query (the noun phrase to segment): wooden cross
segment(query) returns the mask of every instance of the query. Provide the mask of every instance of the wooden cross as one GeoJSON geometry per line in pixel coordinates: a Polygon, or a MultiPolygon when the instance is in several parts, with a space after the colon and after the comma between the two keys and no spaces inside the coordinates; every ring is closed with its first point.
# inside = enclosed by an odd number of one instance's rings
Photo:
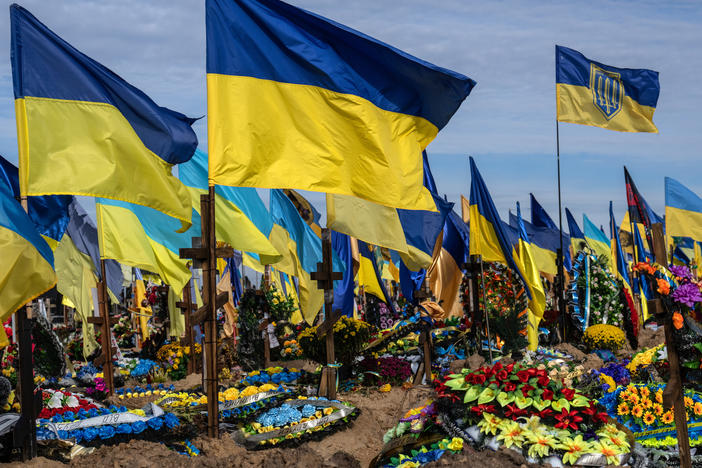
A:
{"type": "MultiPolygon", "coordinates": [[[[420,383],[421,367],[423,367],[426,385],[431,385],[431,360],[433,344],[431,338],[431,332],[429,327],[423,325],[419,339],[419,345],[423,347],[424,358],[423,363],[417,371],[414,382],[416,384],[420,383]]],[[[426,278],[421,289],[413,292],[414,298],[417,302],[418,306],[423,299],[430,299],[431,295],[429,291],[427,291],[426,278]]]]}
{"type": "Polygon", "coordinates": [[[192,242],[192,247],[180,249],[179,254],[180,258],[192,259],[194,268],[203,268],[203,293],[205,306],[193,313],[191,319],[195,323],[204,322],[205,338],[203,349],[205,360],[205,365],[203,376],[207,398],[208,428],[208,437],[219,438],[218,378],[216,362],[217,346],[217,331],[216,312],[228,299],[228,294],[216,295],[216,262],[219,257],[231,257],[235,254],[231,247],[217,247],[216,242],[215,217],[215,195],[214,186],[210,186],[207,194],[201,195],[201,237],[193,237],[192,242]],[[224,301],[219,301],[222,296],[224,301]]]}
{"type": "MultiPolygon", "coordinates": [[[[686,413],[682,383],[680,360],[674,340],[671,318],[667,317],[661,299],[657,298],[647,302],[649,311],[655,314],[659,321],[663,321],[665,334],[665,340],[670,368],[670,376],[663,394],[663,403],[665,410],[674,407],[674,417],[677,435],[681,468],[688,468],[692,467],[686,413]]],[[[662,224],[657,223],[652,225],[653,249],[656,262],[661,265],[667,265],[666,251],[662,224]]]]}
{"type": "Polygon", "coordinates": [[[102,332],[102,354],[96,362],[102,363],[103,369],[103,376],[107,389],[108,395],[114,395],[114,385],[113,352],[112,341],[111,326],[116,319],[110,317],[109,313],[106,277],[105,261],[100,259],[101,281],[97,284],[98,294],[99,310],[100,314],[99,321],[93,321],[93,323],[100,323],[102,332]]]}
{"type": "Polygon", "coordinates": [[[177,301],[175,305],[183,313],[185,321],[185,346],[189,346],[191,350],[191,354],[187,366],[187,375],[193,374],[196,370],[196,363],[194,357],[194,343],[193,327],[191,319],[193,311],[197,310],[197,305],[192,302],[191,281],[188,281],[185,286],[183,292],[183,301],[177,301]]]}
{"type": "Polygon", "coordinates": [[[311,273],[311,279],[317,281],[318,289],[324,289],[324,312],[325,321],[317,328],[317,334],[320,338],[323,334],[326,334],[326,358],[327,364],[323,369],[318,393],[325,396],[330,400],[336,399],[336,367],[331,367],[335,362],[335,357],[333,325],[342,315],[341,311],[332,311],[333,299],[333,281],[343,279],[343,273],[333,271],[331,239],[331,232],[327,227],[322,230],[322,247],[323,261],[317,264],[317,271],[311,273]]]}
{"type": "MultiPolygon", "coordinates": [[[[270,323],[268,315],[268,303],[265,297],[265,291],[259,289],[254,291],[264,315],[263,319],[259,326],[258,330],[263,333],[264,339],[264,367],[267,368],[271,366],[271,358],[270,339],[268,333],[268,326],[270,323]]],[[[270,276],[268,273],[264,279],[264,287],[269,287],[270,276]]],[[[267,265],[266,270],[269,274],[269,268],[267,265]]]]}

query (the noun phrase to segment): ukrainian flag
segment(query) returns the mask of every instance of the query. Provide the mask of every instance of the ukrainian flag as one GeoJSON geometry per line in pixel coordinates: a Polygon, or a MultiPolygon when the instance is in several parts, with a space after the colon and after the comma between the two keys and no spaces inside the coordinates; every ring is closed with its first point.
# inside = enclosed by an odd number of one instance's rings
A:
{"type": "Polygon", "coordinates": [[[610,200],[609,210],[610,216],[610,226],[612,250],[612,254],[616,256],[616,260],[611,263],[616,267],[613,272],[617,278],[623,281],[626,288],[631,292],[631,285],[627,269],[628,266],[623,254],[622,248],[619,235],[619,228],[617,227],[613,212],[613,204],[610,200]]]}
{"type": "Polygon", "coordinates": [[[431,266],[435,245],[453,205],[438,196],[425,151],[423,155],[424,186],[431,192],[435,205],[435,211],[397,209],[354,197],[327,193],[327,225],[333,230],[344,233],[371,244],[387,248],[398,252],[408,268],[414,271],[431,266]]]}
{"type": "MultiPolygon", "coordinates": [[[[54,250],[61,239],[67,227],[69,220],[68,207],[75,197],[64,195],[57,195],[53,196],[44,196],[28,197],[27,201],[28,213],[37,230],[50,246],[54,250]]],[[[4,187],[10,190],[10,194],[16,199],[20,199],[19,169],[0,155],[0,191],[4,187]]]]}
{"type": "Polygon", "coordinates": [[[36,230],[31,220],[16,200],[5,189],[0,189],[0,256],[1,260],[0,265],[0,320],[4,321],[19,308],[50,289],[56,284],[56,276],[54,270],[54,258],[50,247],[36,230]]]}
{"type": "MultiPolygon", "coordinates": [[[[545,227],[537,227],[530,223],[522,219],[522,225],[530,240],[531,253],[538,268],[542,273],[554,276],[558,274],[557,263],[557,251],[560,247],[560,231],[545,227]]],[[[510,212],[510,226],[517,231],[517,238],[520,227],[518,217],[510,212]]],[[[564,257],[566,269],[570,268],[570,255],[564,257]]],[[[563,243],[564,247],[570,244],[569,238],[565,238],[563,243]]]]}
{"type": "Polygon", "coordinates": [[[652,120],[660,90],[658,72],[645,69],[633,69],[617,68],[590,60],[575,50],[556,45],[556,79],[557,121],[567,122],[600,127],[623,132],[659,132],[652,120]]]}
{"type": "MultiPolygon", "coordinates": [[[[287,249],[285,235],[280,228],[276,228],[267,209],[254,188],[233,187],[215,186],[216,238],[228,244],[235,249],[260,255],[259,260],[264,264],[277,263],[282,257],[281,252],[287,249]]],[[[178,170],[179,179],[187,188],[190,194],[193,206],[198,213],[200,209],[200,195],[208,193],[207,169],[208,165],[208,155],[197,149],[192,158],[186,163],[179,165],[178,170]]]]}
{"type": "Polygon", "coordinates": [[[419,155],[446,124],[476,83],[470,78],[425,62],[345,26],[277,0],[206,0],[208,115],[208,142],[212,159],[209,170],[210,184],[299,189],[354,196],[391,207],[435,210],[430,193],[422,187],[422,165],[419,155]]]}
{"type": "Polygon", "coordinates": [[[610,265],[612,264],[612,254],[610,241],[603,232],[599,229],[589,220],[585,214],[583,214],[584,236],[589,247],[594,251],[597,256],[604,256],[610,265]]]}
{"type": "Polygon", "coordinates": [[[364,287],[365,293],[371,294],[387,304],[390,309],[394,311],[394,306],[391,297],[386,288],[381,276],[376,260],[376,256],[374,250],[376,247],[358,239],[359,266],[358,273],[358,285],[364,287]]]}
{"type": "MultiPolygon", "coordinates": [[[[498,262],[506,265],[518,274],[521,280],[526,284],[528,284],[515,262],[512,255],[513,249],[513,243],[507,233],[485,184],[472,157],[470,157],[471,180],[470,199],[470,255],[481,255],[483,261],[498,262]]],[[[532,294],[527,290],[530,298],[532,294]]]]}
{"type": "Polygon", "coordinates": [[[197,138],[191,127],[193,119],[157,105],[141,91],[130,85],[104,66],[81,53],[59,37],[20,6],[12,5],[10,9],[12,46],[11,54],[19,151],[20,183],[23,197],[50,194],[71,194],[110,198],[151,207],[181,220],[186,228],[190,221],[191,205],[186,189],[171,173],[172,166],[189,160],[197,145],[197,138]]]}
{"type": "Polygon", "coordinates": [[[427,273],[427,281],[436,298],[448,317],[457,317],[463,315],[463,308],[459,296],[460,287],[463,277],[463,266],[467,258],[470,243],[469,239],[470,235],[469,228],[452,209],[447,216],[443,230],[441,247],[431,267],[427,273]]]}
{"type": "Polygon", "coordinates": [[[191,276],[186,260],[179,257],[179,249],[190,246],[193,232],[200,233],[200,217],[195,211],[192,216],[193,224],[190,230],[184,233],[176,232],[180,221],[151,208],[127,203],[121,201],[97,198],[96,209],[101,257],[116,260],[124,264],[154,272],[179,295],[191,276]]]}
{"type": "MultiPolygon", "coordinates": [[[[306,224],[289,198],[279,189],[270,190],[270,214],[273,222],[287,234],[287,252],[285,256],[288,261],[276,264],[276,269],[297,277],[299,282],[299,298],[302,315],[307,323],[312,324],[324,302],[323,290],[318,289],[316,283],[310,278],[310,273],[317,270],[317,264],[323,261],[321,242],[310,226],[306,224]]],[[[333,255],[333,267],[335,272],[343,272],[345,268],[336,255],[333,255]]]]}
{"type": "Polygon", "coordinates": [[[669,238],[676,237],[689,237],[697,241],[702,241],[702,198],[674,179],[667,177],[665,179],[665,208],[666,234],[669,238]]]}
{"type": "Polygon", "coordinates": [[[537,265],[532,254],[532,244],[531,244],[521,216],[521,211],[519,203],[517,201],[517,218],[519,234],[517,263],[523,278],[526,279],[525,283],[530,295],[530,299],[528,303],[528,322],[527,327],[528,349],[532,351],[536,350],[538,346],[538,327],[544,313],[546,305],[545,293],[537,265]]]}
{"type": "Polygon", "coordinates": [[[584,234],[580,229],[575,219],[569,209],[565,208],[566,215],[568,224],[571,243],[571,246],[574,253],[578,252],[583,249],[583,244],[587,245],[584,234]]]}
{"type": "MultiPolygon", "coordinates": [[[[570,252],[567,247],[570,245],[570,237],[564,233],[561,233],[561,231],[542,206],[538,203],[533,194],[530,193],[531,215],[531,222],[534,227],[538,229],[540,228],[549,230],[552,236],[556,236],[563,235],[563,243],[564,248],[563,257],[564,266],[567,271],[570,271],[572,267],[570,252]]],[[[560,239],[557,239],[558,246],[554,249],[552,249],[555,254],[561,245],[560,239]]]]}

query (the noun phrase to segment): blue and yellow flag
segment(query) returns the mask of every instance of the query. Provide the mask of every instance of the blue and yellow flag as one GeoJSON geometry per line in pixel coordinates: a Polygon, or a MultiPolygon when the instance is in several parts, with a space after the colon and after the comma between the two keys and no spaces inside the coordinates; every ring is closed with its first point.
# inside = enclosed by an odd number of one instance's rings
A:
{"type": "Polygon", "coordinates": [[[171,173],[172,165],[189,160],[197,145],[197,138],[191,126],[195,119],[159,106],[141,91],[130,85],[110,70],[75,49],[20,6],[13,4],[10,8],[11,22],[11,52],[20,167],[20,183],[22,195],[71,194],[111,198],[151,207],[177,218],[187,227],[192,212],[189,197],[184,187],[171,173]]]}
{"type": "Polygon", "coordinates": [[[689,237],[697,241],[702,241],[702,199],[696,194],[675,179],[665,177],[665,210],[666,234],[670,240],[674,237],[689,237]]]}
{"type": "Polygon", "coordinates": [[[513,243],[506,231],[484,181],[477,168],[474,159],[470,156],[471,183],[470,196],[470,255],[481,255],[483,261],[494,262],[499,262],[509,267],[518,274],[523,282],[527,284],[513,258],[512,254],[516,239],[513,243]]]}
{"type": "MultiPolygon", "coordinates": [[[[56,283],[56,276],[54,270],[54,258],[51,248],[37,231],[33,223],[17,201],[5,189],[0,189],[0,259],[0,320],[4,322],[13,313],[23,305],[52,288],[56,283]]],[[[0,335],[5,335],[3,330],[0,335]]]]}
{"type": "Polygon", "coordinates": [[[571,243],[571,246],[574,254],[578,252],[583,249],[583,244],[587,245],[584,234],[579,227],[575,219],[569,209],[565,208],[571,243]]]}
{"type": "MultiPolygon", "coordinates": [[[[545,274],[554,276],[558,274],[557,263],[557,251],[560,247],[560,230],[546,227],[537,227],[530,223],[522,219],[521,224],[529,238],[531,253],[539,271],[545,274]]],[[[516,230],[517,236],[520,229],[520,224],[517,216],[510,212],[509,217],[509,223],[512,228],[516,230]]],[[[565,265],[568,270],[570,266],[570,254],[563,259],[567,261],[565,265]]],[[[571,243],[569,237],[564,239],[564,249],[571,243]]]]}
{"type": "Polygon", "coordinates": [[[528,316],[527,329],[528,349],[532,351],[536,350],[538,346],[538,327],[544,313],[546,305],[546,299],[542,281],[532,251],[532,244],[525,228],[521,214],[520,204],[517,201],[517,228],[519,232],[518,248],[516,258],[517,263],[530,295],[530,299],[528,302],[528,316]]]}
{"type": "Polygon", "coordinates": [[[278,0],[206,0],[208,116],[208,141],[211,160],[209,178],[211,184],[268,188],[291,188],[353,196],[396,208],[434,210],[433,200],[422,184],[422,164],[420,154],[446,124],[476,84],[470,78],[425,62],[345,26],[278,0]]]}
{"type": "MultiPolygon", "coordinates": [[[[264,265],[274,263],[281,259],[282,253],[273,244],[286,250],[284,236],[280,229],[276,229],[268,211],[255,188],[215,186],[216,239],[228,243],[233,249],[259,254],[259,259],[264,265]]],[[[200,210],[200,195],[208,193],[207,169],[208,165],[208,155],[200,150],[196,150],[192,158],[187,162],[178,166],[178,176],[180,180],[187,188],[192,200],[193,207],[198,214],[200,210]]],[[[199,232],[196,228],[193,232],[199,232]]]]}
{"type": "Polygon", "coordinates": [[[625,132],[659,132],[652,120],[660,90],[658,72],[646,69],[635,69],[617,68],[590,60],[575,50],[556,45],[556,81],[557,121],[594,126],[625,132]]]}
{"type": "Polygon", "coordinates": [[[375,250],[377,247],[358,239],[357,243],[359,256],[358,283],[359,287],[364,287],[365,293],[373,295],[387,304],[390,309],[394,310],[392,299],[386,288],[380,273],[376,259],[376,254],[375,250]]]}
{"type": "Polygon", "coordinates": [[[631,284],[627,270],[628,266],[625,258],[624,257],[619,235],[619,229],[616,223],[613,212],[613,204],[610,200],[609,210],[610,218],[610,231],[612,250],[612,255],[616,256],[616,260],[611,263],[614,267],[613,272],[617,278],[621,279],[627,288],[631,291],[631,284]]]}
{"type": "MultiPolygon", "coordinates": [[[[561,235],[561,231],[545,210],[536,199],[533,194],[530,193],[531,215],[531,223],[535,228],[548,230],[552,236],[556,236],[558,247],[552,250],[555,254],[560,247],[561,243],[557,236],[561,235]]],[[[563,264],[566,271],[570,271],[572,267],[571,257],[569,248],[570,242],[570,237],[564,233],[562,233],[563,239],[562,243],[564,251],[563,254],[563,264]]],[[[534,244],[534,238],[532,238],[532,244],[534,244]]]]}
{"type": "Polygon", "coordinates": [[[594,225],[585,214],[583,214],[584,236],[589,247],[594,251],[597,256],[604,256],[607,260],[608,264],[612,265],[612,253],[610,241],[603,232],[594,225]]]}
{"type": "Polygon", "coordinates": [[[114,259],[124,264],[154,272],[179,295],[191,277],[191,273],[187,266],[187,260],[179,258],[179,249],[189,247],[193,233],[200,234],[200,221],[198,213],[192,213],[193,226],[184,233],[176,232],[180,221],[151,208],[108,199],[96,199],[96,208],[101,258],[114,259]]]}
{"type": "Polygon", "coordinates": [[[354,317],[354,280],[353,261],[351,247],[351,241],[348,235],[331,230],[331,236],[332,248],[341,261],[345,263],[346,267],[341,281],[334,285],[334,298],[332,310],[341,310],[343,314],[349,317],[354,317]]]}
{"type": "MultiPolygon", "coordinates": [[[[52,196],[45,196],[27,197],[28,214],[38,231],[54,250],[62,237],[67,227],[69,220],[68,206],[73,200],[73,196],[63,195],[56,195],[52,196]]],[[[20,199],[19,169],[0,155],[0,190],[9,189],[12,196],[16,199],[20,199]]]]}

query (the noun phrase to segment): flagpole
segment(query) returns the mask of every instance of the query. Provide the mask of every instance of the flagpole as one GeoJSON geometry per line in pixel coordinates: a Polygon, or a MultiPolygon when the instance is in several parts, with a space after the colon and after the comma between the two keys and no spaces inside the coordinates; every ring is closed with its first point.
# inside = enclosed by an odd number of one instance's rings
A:
{"type": "MultiPolygon", "coordinates": [[[[480,258],[481,286],[483,302],[483,305],[485,313],[485,320],[487,337],[490,365],[494,364],[493,363],[493,358],[491,340],[491,336],[489,322],[489,315],[486,298],[485,291],[483,260],[481,254],[480,258]]],[[[477,347],[480,349],[480,346],[477,347]]]]}
{"type": "Polygon", "coordinates": [[[561,180],[560,159],[559,124],[558,119],[556,119],[556,139],[557,161],[557,174],[558,196],[559,232],[560,236],[559,240],[560,246],[557,258],[558,277],[559,279],[557,288],[558,300],[558,309],[561,323],[562,333],[562,339],[565,340],[565,315],[563,296],[563,292],[565,287],[564,283],[565,279],[563,271],[564,256],[563,243],[562,210],[561,180]]]}

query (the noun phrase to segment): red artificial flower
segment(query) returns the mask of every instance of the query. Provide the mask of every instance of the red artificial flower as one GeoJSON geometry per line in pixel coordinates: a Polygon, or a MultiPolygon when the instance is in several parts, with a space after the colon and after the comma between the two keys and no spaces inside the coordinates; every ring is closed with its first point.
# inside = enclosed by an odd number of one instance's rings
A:
{"type": "Polygon", "coordinates": [[[513,370],[515,364],[513,363],[510,364],[505,367],[505,369],[506,371],[511,374],[513,370]]]}
{"type": "Polygon", "coordinates": [[[492,369],[493,373],[495,373],[500,371],[504,368],[503,367],[502,363],[498,361],[493,367],[492,369]]]}
{"type": "Polygon", "coordinates": [[[512,392],[516,390],[517,386],[517,384],[513,382],[508,381],[504,381],[502,387],[505,392],[512,392]]]}
{"type": "Polygon", "coordinates": [[[488,377],[484,374],[474,374],[473,378],[473,382],[474,384],[483,385],[485,382],[487,378],[488,377]]]}
{"type": "Polygon", "coordinates": [[[549,377],[545,376],[540,376],[537,383],[538,383],[539,386],[543,387],[547,386],[550,382],[550,381],[549,377]]]}
{"type": "Polygon", "coordinates": [[[505,408],[505,416],[512,419],[512,420],[516,420],[519,417],[524,416],[528,413],[526,409],[521,409],[515,405],[511,404],[508,404],[505,408]]]}
{"type": "Polygon", "coordinates": [[[583,418],[577,414],[576,410],[569,411],[563,408],[561,414],[557,414],[555,417],[559,422],[555,424],[555,428],[566,429],[571,428],[574,430],[578,430],[578,423],[583,421],[583,418]]]}
{"type": "Polygon", "coordinates": [[[598,412],[596,405],[591,400],[589,403],[589,407],[582,410],[582,413],[592,418],[593,422],[598,423],[606,423],[608,419],[608,416],[606,412],[598,412]]]}
{"type": "Polygon", "coordinates": [[[499,371],[497,375],[496,374],[497,379],[501,381],[505,381],[508,377],[509,375],[507,371],[503,369],[504,370],[499,371]]]}
{"type": "Polygon", "coordinates": [[[535,413],[540,419],[544,419],[553,415],[554,411],[550,408],[544,408],[544,409],[540,411],[535,413]]]}
{"type": "Polygon", "coordinates": [[[517,376],[520,382],[525,383],[529,380],[530,377],[528,371],[526,370],[521,370],[517,372],[517,376]]]}
{"type": "Polygon", "coordinates": [[[521,390],[523,395],[525,398],[528,397],[528,393],[536,388],[528,384],[526,384],[522,386],[521,385],[520,390],[521,390]]]}
{"type": "Polygon", "coordinates": [[[542,392],[541,397],[544,400],[553,400],[554,395],[552,390],[548,389],[549,388],[544,388],[542,392]]]}
{"type": "Polygon", "coordinates": [[[561,389],[561,393],[566,399],[566,400],[570,401],[574,398],[575,394],[576,393],[574,389],[564,388],[561,389]]]}
{"type": "Polygon", "coordinates": [[[482,415],[484,413],[495,413],[495,405],[479,404],[479,405],[471,407],[471,411],[477,415],[478,416],[482,415]]]}

